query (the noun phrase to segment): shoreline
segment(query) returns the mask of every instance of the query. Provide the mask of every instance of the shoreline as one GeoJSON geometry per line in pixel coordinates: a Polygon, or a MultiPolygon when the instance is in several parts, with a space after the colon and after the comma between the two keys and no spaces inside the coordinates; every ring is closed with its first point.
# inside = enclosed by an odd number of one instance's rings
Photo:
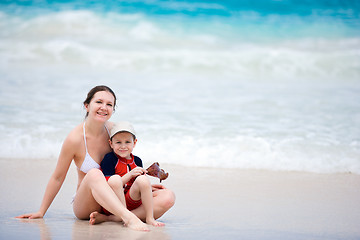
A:
{"type": "MultiPolygon", "coordinates": [[[[360,210],[357,206],[360,201],[360,175],[349,173],[326,174],[256,170],[201,168],[179,166],[159,163],[162,169],[169,173],[169,178],[161,182],[176,193],[176,203],[172,209],[159,219],[167,225],[162,228],[152,228],[151,234],[138,233],[115,223],[104,223],[92,226],[86,221],[77,220],[74,216],[70,202],[77,182],[76,172],[73,163],[61,190],[43,219],[22,221],[12,217],[30,211],[36,211],[40,204],[48,180],[56,162],[39,160],[29,164],[19,161],[0,159],[3,167],[0,171],[1,180],[0,189],[4,194],[0,197],[1,205],[0,239],[21,238],[25,234],[30,239],[37,239],[43,234],[51,236],[55,239],[97,239],[105,236],[108,240],[120,237],[150,239],[237,239],[241,238],[254,239],[307,239],[311,238],[322,239],[359,239],[360,233],[358,226],[360,219],[360,210]]],[[[158,179],[151,178],[152,183],[159,183],[158,179]]],[[[144,162],[145,167],[150,163],[144,162]]]]}

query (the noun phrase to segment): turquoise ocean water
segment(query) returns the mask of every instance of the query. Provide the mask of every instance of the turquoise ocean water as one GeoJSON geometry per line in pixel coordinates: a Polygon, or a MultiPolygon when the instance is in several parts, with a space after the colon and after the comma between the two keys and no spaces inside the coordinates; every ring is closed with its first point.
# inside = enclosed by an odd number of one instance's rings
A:
{"type": "Polygon", "coordinates": [[[263,1],[70,1],[0,1],[0,156],[13,159],[57,158],[62,142],[70,130],[84,119],[85,112],[81,104],[90,88],[104,83],[116,91],[119,101],[113,121],[128,120],[133,122],[138,132],[139,141],[135,151],[145,161],[204,167],[218,167],[320,172],[349,172],[360,173],[360,5],[358,1],[263,1]]]}

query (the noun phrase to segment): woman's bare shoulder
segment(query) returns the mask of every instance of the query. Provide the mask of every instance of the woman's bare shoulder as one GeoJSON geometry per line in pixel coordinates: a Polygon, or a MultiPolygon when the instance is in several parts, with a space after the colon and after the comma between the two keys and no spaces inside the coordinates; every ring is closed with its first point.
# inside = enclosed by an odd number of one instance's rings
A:
{"type": "Polygon", "coordinates": [[[59,156],[59,161],[64,162],[64,161],[69,162],[73,159],[74,159],[77,154],[79,154],[79,149],[81,149],[81,144],[83,140],[82,125],[80,124],[73,129],[72,129],[64,141],[62,145],[62,147],[61,152],[59,156]]]}
{"type": "Polygon", "coordinates": [[[74,145],[74,147],[82,143],[83,136],[83,132],[82,125],[84,124],[79,124],[74,128],[72,129],[66,138],[64,142],[65,145],[65,143],[67,144],[74,145]]]}

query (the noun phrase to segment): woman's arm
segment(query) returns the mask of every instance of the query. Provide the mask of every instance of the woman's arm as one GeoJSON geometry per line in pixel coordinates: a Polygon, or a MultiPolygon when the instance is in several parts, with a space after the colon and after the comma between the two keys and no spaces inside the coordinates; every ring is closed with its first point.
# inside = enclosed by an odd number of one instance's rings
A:
{"type": "Polygon", "coordinates": [[[64,181],[72,160],[74,157],[76,148],[73,140],[69,136],[64,142],[58,159],[57,165],[47,185],[41,205],[39,211],[34,213],[30,213],[18,216],[17,218],[27,218],[31,219],[36,218],[42,218],[45,214],[48,209],[59,191],[64,181]]]}

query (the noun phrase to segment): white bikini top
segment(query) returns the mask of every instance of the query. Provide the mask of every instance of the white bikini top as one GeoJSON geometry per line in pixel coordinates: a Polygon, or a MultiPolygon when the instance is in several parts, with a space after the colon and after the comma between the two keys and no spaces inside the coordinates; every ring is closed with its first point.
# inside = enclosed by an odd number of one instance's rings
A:
{"type": "MultiPolygon", "coordinates": [[[[86,173],[92,169],[95,168],[99,169],[100,167],[100,165],[92,158],[88,152],[86,141],[85,127],[85,123],[84,121],[83,128],[83,132],[85,145],[86,153],[84,160],[80,168],[80,172],[81,171],[85,173],[86,173]]],[[[105,127],[110,137],[110,134],[105,124],[105,127]]]]}

